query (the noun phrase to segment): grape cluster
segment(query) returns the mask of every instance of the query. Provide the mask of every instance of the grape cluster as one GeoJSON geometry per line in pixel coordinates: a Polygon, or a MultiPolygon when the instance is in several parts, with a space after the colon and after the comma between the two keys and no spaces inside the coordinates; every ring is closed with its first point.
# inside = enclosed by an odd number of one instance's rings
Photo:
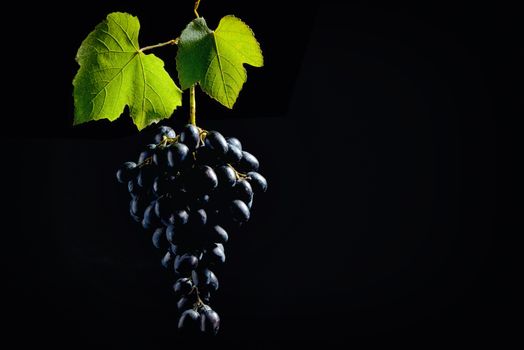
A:
{"type": "Polygon", "coordinates": [[[130,216],[152,234],[153,245],[165,253],[161,261],[163,266],[174,271],[178,277],[172,288],[178,298],[177,306],[180,313],[178,327],[189,332],[202,332],[216,334],[221,320],[218,315],[209,305],[212,294],[219,288],[219,282],[212,269],[225,262],[224,244],[228,241],[228,232],[249,220],[254,194],[267,191],[267,183],[264,177],[258,173],[259,162],[253,155],[243,150],[240,141],[235,138],[224,138],[218,131],[206,131],[188,123],[178,136],[172,128],[165,126],[160,127],[153,141],[140,154],[137,162],[125,162],[116,173],[118,181],[127,185],[131,196],[130,207],[130,216]]]}

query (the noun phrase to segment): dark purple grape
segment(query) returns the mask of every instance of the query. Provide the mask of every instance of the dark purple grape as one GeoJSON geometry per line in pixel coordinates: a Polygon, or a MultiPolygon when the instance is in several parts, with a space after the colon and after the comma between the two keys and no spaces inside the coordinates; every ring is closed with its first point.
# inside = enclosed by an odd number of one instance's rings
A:
{"type": "Polygon", "coordinates": [[[203,310],[200,316],[200,328],[202,332],[213,335],[217,335],[220,325],[220,320],[219,316],[215,311],[208,307],[203,310]]]}
{"type": "Polygon", "coordinates": [[[153,164],[162,170],[166,170],[168,167],[167,148],[165,147],[157,147],[155,152],[152,156],[152,158],[153,164]]]}
{"type": "Polygon", "coordinates": [[[194,295],[193,293],[188,295],[181,297],[177,303],[177,307],[179,311],[183,311],[185,310],[192,309],[197,300],[196,299],[196,292],[194,295]]]}
{"type": "Polygon", "coordinates": [[[174,258],[171,252],[172,251],[167,251],[165,255],[164,256],[161,261],[162,265],[166,268],[168,268],[172,265],[174,258]]]}
{"type": "Polygon", "coordinates": [[[152,242],[154,246],[158,249],[165,250],[169,247],[169,242],[168,242],[166,237],[165,228],[161,227],[158,227],[154,232],[152,236],[152,242]]]}
{"type": "Polygon", "coordinates": [[[189,215],[186,210],[182,209],[178,209],[176,210],[175,210],[166,217],[161,220],[164,225],[169,226],[171,225],[177,227],[181,227],[187,224],[187,223],[189,219],[189,215]]]}
{"type": "Polygon", "coordinates": [[[183,332],[193,334],[197,333],[201,327],[201,323],[200,314],[196,311],[192,309],[187,309],[181,314],[178,324],[178,329],[183,332]]]}
{"type": "Polygon", "coordinates": [[[213,169],[209,166],[204,166],[202,165],[195,168],[191,171],[186,179],[189,192],[190,191],[196,194],[206,194],[210,193],[213,189],[217,187],[218,183],[217,176],[213,169]]]}
{"type": "Polygon", "coordinates": [[[190,149],[185,144],[181,143],[175,143],[170,145],[167,149],[167,156],[168,168],[177,170],[183,167],[186,163],[191,157],[190,153],[190,149]]]}
{"type": "Polygon", "coordinates": [[[172,139],[176,137],[176,133],[175,132],[171,127],[167,126],[160,126],[154,138],[155,143],[159,143],[163,140],[164,136],[172,139]]]}
{"type": "Polygon", "coordinates": [[[188,294],[192,291],[193,287],[193,284],[190,278],[179,278],[175,283],[173,286],[173,289],[176,295],[183,296],[187,295],[188,294]]]}
{"type": "Polygon", "coordinates": [[[157,175],[157,171],[154,167],[153,165],[148,165],[141,168],[140,169],[138,173],[137,180],[137,184],[141,187],[146,190],[149,190],[152,186],[155,179],[157,175]]]}
{"type": "Polygon", "coordinates": [[[126,183],[133,179],[137,175],[138,171],[137,164],[133,162],[125,162],[118,170],[116,174],[117,180],[121,183],[126,183]]]}
{"type": "Polygon", "coordinates": [[[218,182],[218,187],[221,188],[230,188],[234,186],[236,182],[236,174],[234,170],[231,166],[227,165],[225,165],[218,167],[215,171],[218,182]]]}
{"type": "Polygon", "coordinates": [[[195,150],[199,143],[200,138],[200,134],[199,130],[195,125],[187,124],[183,129],[180,135],[179,141],[184,144],[191,150],[195,150]]]}
{"type": "Polygon", "coordinates": [[[134,221],[137,221],[135,222],[140,223],[142,220],[142,218],[134,214],[130,208],[130,215],[134,221]]]}
{"type": "Polygon", "coordinates": [[[191,254],[186,253],[186,254],[181,255],[177,255],[175,259],[174,266],[175,272],[180,274],[182,275],[186,275],[190,274],[192,270],[196,269],[198,265],[198,261],[199,261],[197,257],[191,254]]]}
{"type": "Polygon", "coordinates": [[[140,153],[138,160],[138,164],[139,164],[143,163],[146,159],[151,158],[155,154],[157,146],[156,144],[148,144],[146,147],[146,149],[140,153]]]}
{"type": "Polygon", "coordinates": [[[205,146],[211,149],[216,152],[217,156],[225,155],[228,149],[228,145],[225,138],[219,132],[215,131],[209,131],[206,136],[205,139],[205,146]]]}
{"type": "Polygon", "coordinates": [[[202,269],[198,269],[192,272],[192,278],[195,285],[201,290],[206,290],[214,292],[219,288],[219,282],[214,272],[209,269],[206,268],[202,269]]]}
{"type": "Polygon", "coordinates": [[[147,192],[145,190],[145,189],[138,185],[136,177],[135,179],[129,181],[128,184],[128,191],[131,196],[131,197],[135,198],[137,196],[142,195],[147,192]]]}
{"type": "Polygon", "coordinates": [[[241,151],[242,151],[242,147],[241,143],[237,138],[233,137],[229,137],[225,139],[227,140],[228,145],[232,145],[236,147],[241,151]]]}
{"type": "Polygon", "coordinates": [[[259,167],[259,163],[256,157],[249,153],[245,151],[242,151],[242,157],[239,162],[238,165],[238,170],[245,173],[252,171],[257,171],[259,167]]]}
{"type": "Polygon", "coordinates": [[[226,231],[220,226],[219,225],[215,225],[211,227],[210,226],[208,233],[208,239],[213,243],[226,243],[228,240],[228,235],[226,231]]]}
{"type": "Polygon", "coordinates": [[[267,189],[267,182],[265,178],[260,174],[256,172],[252,171],[247,173],[248,176],[248,180],[251,185],[254,192],[257,193],[265,192],[267,189]]]}
{"type": "Polygon", "coordinates": [[[155,212],[155,202],[153,202],[149,205],[148,205],[144,212],[144,216],[142,221],[142,225],[144,229],[151,229],[160,226],[160,221],[158,217],[155,212]]]}
{"type": "Polygon", "coordinates": [[[240,223],[246,222],[249,220],[250,216],[250,211],[248,207],[245,203],[240,200],[235,200],[230,203],[229,208],[229,213],[230,213],[233,220],[234,221],[240,223]]]}
{"type": "Polygon", "coordinates": [[[248,203],[252,200],[253,196],[253,192],[252,188],[250,184],[247,180],[243,179],[236,181],[236,184],[233,189],[233,198],[236,199],[243,201],[244,203],[248,203]]]}
{"type": "Polygon", "coordinates": [[[145,210],[150,203],[146,197],[144,196],[137,196],[133,198],[132,198],[130,202],[130,209],[131,213],[141,218],[142,218],[145,210]]]}
{"type": "Polygon", "coordinates": [[[222,244],[218,243],[213,243],[210,248],[206,250],[206,261],[212,265],[225,263],[226,258],[224,248],[222,244]]]}
{"type": "Polygon", "coordinates": [[[241,160],[242,156],[242,151],[237,147],[233,145],[229,145],[228,150],[225,156],[224,155],[224,160],[228,163],[234,166],[241,160]]]}

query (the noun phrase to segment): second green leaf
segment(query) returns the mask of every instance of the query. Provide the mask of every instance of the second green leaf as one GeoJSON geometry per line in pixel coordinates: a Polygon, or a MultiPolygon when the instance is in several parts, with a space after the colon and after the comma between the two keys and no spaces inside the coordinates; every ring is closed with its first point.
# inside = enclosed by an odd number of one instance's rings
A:
{"type": "Polygon", "coordinates": [[[263,58],[261,49],[250,28],[238,18],[230,15],[222,18],[217,29],[213,31],[207,25],[206,21],[201,17],[194,20],[185,28],[180,37],[179,48],[177,55],[177,69],[182,89],[186,89],[197,83],[201,86],[202,90],[228,108],[232,108],[247,77],[246,71],[243,65],[245,63],[257,67],[263,66],[263,58]]]}

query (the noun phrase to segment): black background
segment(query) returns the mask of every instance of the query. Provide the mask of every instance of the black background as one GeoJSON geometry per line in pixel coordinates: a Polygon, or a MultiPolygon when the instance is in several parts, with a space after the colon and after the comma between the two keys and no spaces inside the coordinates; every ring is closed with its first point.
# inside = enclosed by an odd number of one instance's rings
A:
{"type": "MultiPolygon", "coordinates": [[[[291,344],[352,344],[357,337],[423,337],[421,345],[456,335],[468,340],[502,339],[514,329],[506,320],[509,304],[508,257],[499,229],[496,181],[497,167],[497,129],[501,115],[508,112],[505,100],[517,94],[506,91],[505,80],[518,51],[516,10],[503,6],[442,2],[413,5],[359,1],[348,4],[329,2],[313,4],[272,1],[203,1],[199,11],[213,28],[223,15],[234,13],[252,27],[265,53],[264,69],[248,68],[248,80],[234,110],[228,110],[201,93],[197,94],[198,125],[240,138],[245,148],[261,159],[261,172],[269,179],[269,192],[256,198],[252,221],[241,230],[230,234],[226,265],[217,272],[222,286],[212,304],[222,317],[222,330],[214,342],[220,347],[276,349],[291,344]]],[[[2,120],[5,231],[4,250],[8,292],[4,314],[18,340],[70,344],[174,346],[183,341],[176,332],[175,301],[171,290],[172,276],[159,265],[160,254],[150,245],[150,237],[128,218],[126,190],[117,185],[113,174],[120,163],[136,156],[153,132],[151,127],[138,134],[127,114],[112,124],[104,121],[73,127],[72,79],[77,69],[74,55],[85,35],[111,11],[127,11],[140,17],[142,46],[174,38],[192,18],[192,1],[134,3],[113,1],[24,8],[10,14],[25,21],[27,34],[13,27],[5,28],[4,48],[10,48],[11,62],[3,78],[16,92],[3,101],[15,107],[2,120]]],[[[173,73],[175,47],[155,51],[173,73]]],[[[178,126],[186,122],[187,108],[183,106],[166,125],[178,126]]]]}

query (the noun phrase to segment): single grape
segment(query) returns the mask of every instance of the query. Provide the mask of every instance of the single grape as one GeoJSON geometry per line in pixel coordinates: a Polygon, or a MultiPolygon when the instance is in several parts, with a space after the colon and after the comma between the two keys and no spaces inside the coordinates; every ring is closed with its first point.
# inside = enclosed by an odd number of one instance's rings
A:
{"type": "Polygon", "coordinates": [[[208,234],[209,240],[214,243],[226,243],[228,240],[228,235],[226,231],[220,226],[218,225],[214,225],[209,229],[208,234]]]}
{"type": "Polygon", "coordinates": [[[138,164],[144,163],[143,162],[147,159],[152,158],[152,157],[155,153],[157,146],[156,144],[148,144],[146,147],[146,149],[140,153],[138,160],[138,164]]]}
{"type": "Polygon", "coordinates": [[[145,210],[150,203],[150,202],[145,196],[141,196],[139,195],[131,199],[130,204],[130,209],[131,213],[139,217],[143,217],[143,214],[145,210]]]}
{"type": "Polygon", "coordinates": [[[152,186],[154,181],[157,176],[157,169],[152,166],[153,165],[147,165],[149,166],[142,167],[139,171],[138,175],[137,180],[138,185],[144,189],[150,189],[152,186]]]}
{"type": "Polygon", "coordinates": [[[221,264],[225,262],[226,258],[224,248],[222,244],[218,243],[213,243],[210,248],[206,251],[206,261],[213,265],[219,263],[217,264],[221,264]]]}
{"type": "Polygon", "coordinates": [[[215,311],[208,307],[203,310],[200,316],[200,328],[202,332],[213,335],[217,335],[220,325],[220,320],[219,316],[215,311]]]}
{"type": "Polygon", "coordinates": [[[172,253],[169,251],[168,250],[162,259],[161,262],[162,264],[165,268],[169,268],[170,267],[172,263],[174,258],[173,257],[172,253]]]}
{"type": "Polygon", "coordinates": [[[250,216],[250,211],[248,207],[243,201],[239,200],[234,200],[230,203],[229,208],[229,213],[230,213],[233,220],[234,221],[240,223],[246,222],[249,220],[250,216]]]}
{"type": "Polygon", "coordinates": [[[205,146],[215,151],[217,155],[225,155],[228,149],[228,145],[225,138],[219,132],[215,131],[209,131],[206,136],[205,139],[205,146]]]}
{"type": "Polygon", "coordinates": [[[116,174],[117,179],[120,183],[124,183],[128,182],[134,178],[137,175],[138,171],[137,164],[133,162],[125,162],[118,170],[116,174]]]}
{"type": "Polygon", "coordinates": [[[188,294],[192,291],[193,287],[193,284],[190,278],[179,278],[175,283],[173,286],[173,289],[176,294],[180,296],[184,296],[188,294]]]}
{"type": "Polygon", "coordinates": [[[195,150],[198,145],[200,138],[200,134],[199,130],[196,126],[191,124],[187,124],[183,129],[180,135],[179,141],[187,146],[191,151],[195,150]]]}
{"type": "Polygon", "coordinates": [[[238,199],[244,202],[244,203],[248,203],[252,200],[253,196],[253,192],[252,188],[250,184],[247,180],[243,179],[236,181],[236,184],[233,189],[233,197],[234,199],[238,199]]]}
{"type": "Polygon", "coordinates": [[[134,214],[130,208],[129,214],[130,212],[130,215],[134,221],[138,222],[136,223],[141,223],[142,219],[142,218],[134,214]]]}
{"type": "Polygon", "coordinates": [[[177,303],[177,308],[181,311],[192,309],[194,305],[196,302],[196,295],[194,293],[181,297],[177,303]]]}
{"type": "Polygon", "coordinates": [[[188,159],[190,159],[190,149],[183,143],[178,142],[171,145],[167,149],[167,160],[169,169],[179,169],[185,165],[188,159]]]}
{"type": "Polygon", "coordinates": [[[259,167],[259,163],[256,157],[252,155],[252,154],[245,151],[242,151],[242,157],[239,162],[238,165],[238,170],[245,173],[252,171],[257,171],[259,167]]]}
{"type": "Polygon", "coordinates": [[[178,209],[180,210],[175,210],[171,213],[165,218],[162,218],[161,223],[167,226],[173,225],[172,226],[180,227],[186,225],[189,219],[189,215],[187,211],[183,209],[178,209]]]}
{"type": "Polygon", "coordinates": [[[142,225],[144,229],[149,229],[158,227],[160,223],[160,221],[158,217],[155,213],[155,202],[153,202],[149,205],[148,205],[144,212],[144,216],[142,221],[142,225]]]}
{"type": "Polygon", "coordinates": [[[176,133],[175,132],[171,127],[167,126],[160,126],[158,130],[156,135],[154,136],[154,140],[157,144],[161,142],[163,140],[164,136],[170,138],[174,138],[176,137],[176,133]]]}
{"type": "Polygon", "coordinates": [[[219,282],[214,272],[209,269],[205,268],[203,269],[199,269],[192,272],[192,279],[195,285],[200,289],[204,290],[208,290],[214,293],[219,287],[219,282]]]}
{"type": "Polygon", "coordinates": [[[241,143],[237,138],[233,137],[230,137],[226,138],[226,140],[229,145],[232,145],[236,147],[241,151],[242,151],[242,147],[241,143]]]}
{"type": "Polygon", "coordinates": [[[189,190],[193,193],[200,194],[205,194],[210,193],[213,189],[217,187],[218,183],[217,176],[213,169],[209,166],[205,166],[201,165],[193,169],[186,180],[188,181],[187,185],[189,190]]]}
{"type": "Polygon", "coordinates": [[[241,159],[242,157],[242,152],[239,148],[235,146],[230,144],[228,148],[228,150],[224,158],[225,161],[230,164],[236,166],[241,159]]]}
{"type": "Polygon", "coordinates": [[[134,198],[137,196],[142,195],[146,192],[142,187],[138,185],[137,180],[136,178],[131,180],[128,183],[128,191],[132,198],[134,198]]]}
{"type": "Polygon", "coordinates": [[[234,186],[236,182],[236,174],[234,170],[231,166],[227,165],[225,165],[218,167],[215,171],[218,182],[218,187],[223,188],[230,188],[234,186]]]}
{"type": "Polygon", "coordinates": [[[198,261],[199,261],[197,257],[191,254],[187,253],[186,253],[182,255],[177,255],[175,259],[174,266],[175,272],[180,274],[182,275],[186,275],[190,274],[192,270],[196,269],[198,265],[198,261]]]}
{"type": "Polygon", "coordinates": [[[160,218],[168,217],[173,211],[174,207],[173,206],[173,202],[172,198],[165,196],[158,198],[155,203],[155,211],[156,215],[160,218]]]}
{"type": "Polygon", "coordinates": [[[196,333],[201,326],[200,314],[196,311],[192,309],[186,309],[181,315],[178,324],[178,329],[185,333],[196,333]]]}
{"type": "Polygon", "coordinates": [[[156,229],[155,230],[152,236],[152,242],[154,246],[158,249],[165,250],[169,247],[169,241],[168,243],[166,236],[165,229],[164,227],[160,227],[156,229]]]}
{"type": "Polygon", "coordinates": [[[257,172],[252,171],[247,173],[248,177],[248,180],[251,185],[254,192],[256,193],[261,192],[265,192],[267,189],[267,182],[265,178],[260,174],[257,172]]]}

